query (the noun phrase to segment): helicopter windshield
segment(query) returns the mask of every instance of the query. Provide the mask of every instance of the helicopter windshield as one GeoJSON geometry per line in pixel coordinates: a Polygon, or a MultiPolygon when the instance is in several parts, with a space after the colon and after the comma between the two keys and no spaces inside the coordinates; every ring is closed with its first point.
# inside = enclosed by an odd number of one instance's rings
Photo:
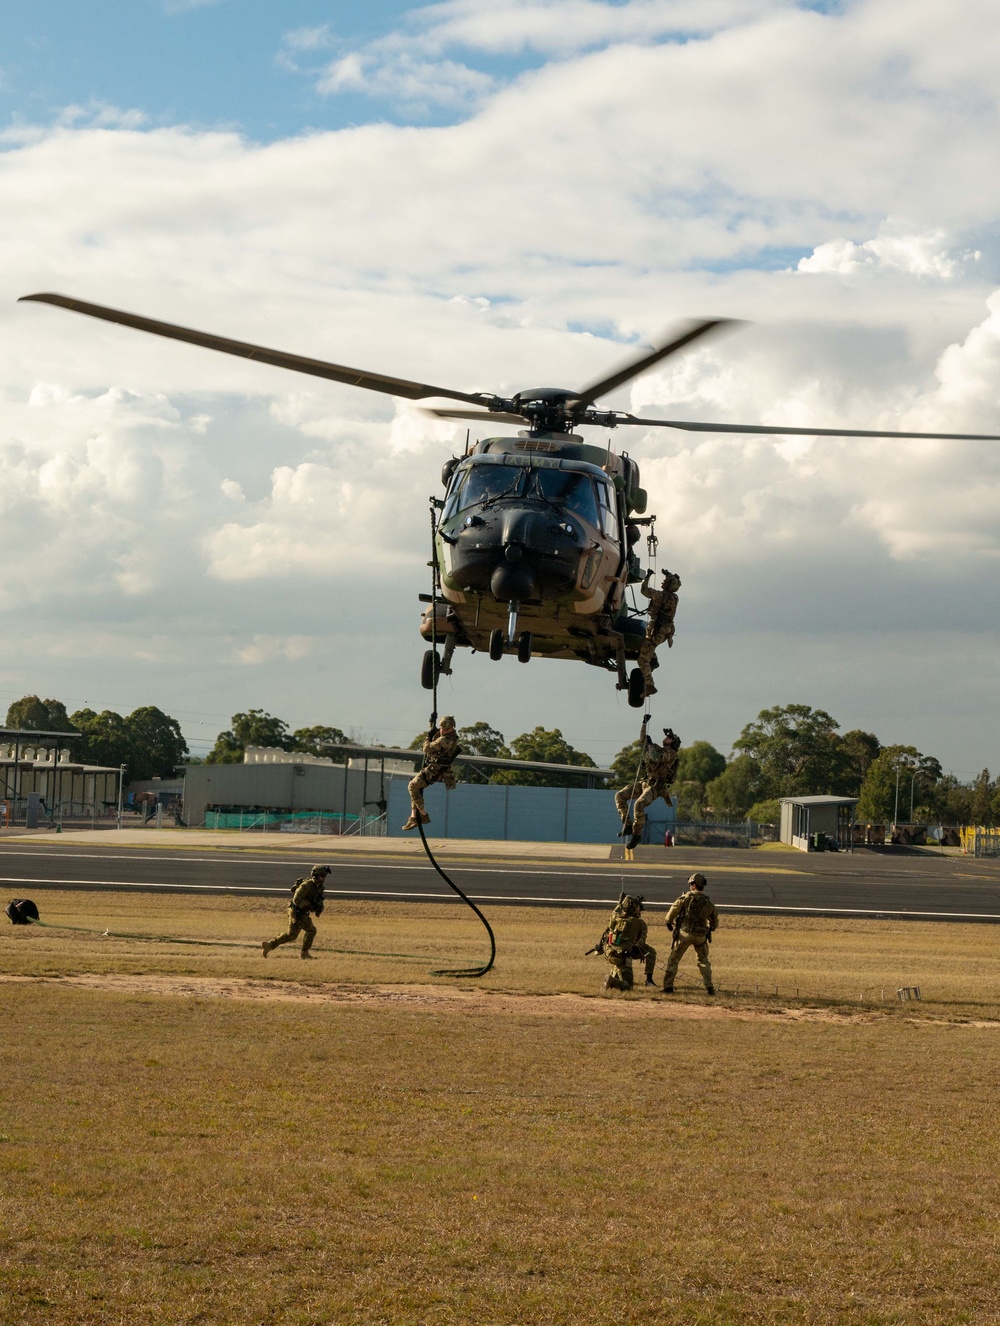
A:
{"type": "Polygon", "coordinates": [[[480,464],[472,467],[468,472],[457,501],[455,510],[462,510],[471,506],[489,503],[501,497],[517,496],[521,488],[525,470],[519,467],[480,464]]]}
{"type": "Polygon", "coordinates": [[[532,470],[527,495],[537,494],[553,503],[565,508],[580,519],[600,529],[597,504],[593,484],[589,476],[578,472],[545,468],[532,470]]]}

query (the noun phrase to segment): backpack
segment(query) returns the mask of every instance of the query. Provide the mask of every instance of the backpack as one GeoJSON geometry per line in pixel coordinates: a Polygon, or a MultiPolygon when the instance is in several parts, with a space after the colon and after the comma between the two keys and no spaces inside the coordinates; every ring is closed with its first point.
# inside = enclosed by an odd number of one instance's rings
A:
{"type": "Polygon", "coordinates": [[[678,918],[681,928],[688,931],[705,931],[709,929],[713,906],[710,899],[703,892],[691,892],[678,918]]]}
{"type": "Polygon", "coordinates": [[[7,906],[5,910],[7,916],[13,925],[28,925],[39,920],[39,914],[36,904],[31,899],[14,899],[7,906]]]}

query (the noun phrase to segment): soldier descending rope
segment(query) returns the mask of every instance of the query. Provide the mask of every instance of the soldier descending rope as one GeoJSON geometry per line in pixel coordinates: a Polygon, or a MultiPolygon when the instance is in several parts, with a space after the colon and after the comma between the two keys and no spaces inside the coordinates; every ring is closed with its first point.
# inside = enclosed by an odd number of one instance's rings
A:
{"type": "Polygon", "coordinates": [[[404,831],[417,828],[420,823],[430,823],[430,818],[425,809],[423,791],[435,782],[443,782],[447,790],[453,790],[457,784],[452,768],[453,762],[461,752],[458,742],[454,716],[443,716],[440,721],[440,727],[432,725],[423,744],[424,762],[422,769],[407,785],[411,800],[411,812],[408,820],[402,827],[404,831]]]}
{"type": "Polygon", "coordinates": [[[645,715],[640,734],[640,761],[635,780],[618,791],[615,798],[616,806],[623,823],[622,835],[630,835],[626,845],[630,850],[639,843],[646,821],[646,808],[662,796],[669,804],[669,789],[676,777],[681,739],[669,728],[665,728],[663,746],[656,745],[647,734],[647,725],[650,715],[645,715]],[[641,788],[634,802],[633,815],[629,816],[629,803],[635,795],[636,785],[641,788]]]}
{"type": "Polygon", "coordinates": [[[646,632],[639,649],[638,666],[644,676],[646,697],[656,694],[657,687],[653,684],[652,669],[656,658],[655,651],[657,646],[665,641],[671,649],[675,631],[674,620],[678,603],[677,591],[681,586],[681,580],[677,575],[665,570],[663,574],[663,582],[660,590],[651,590],[648,585],[654,571],[648,570],[641,587],[641,592],[649,601],[646,632]]]}

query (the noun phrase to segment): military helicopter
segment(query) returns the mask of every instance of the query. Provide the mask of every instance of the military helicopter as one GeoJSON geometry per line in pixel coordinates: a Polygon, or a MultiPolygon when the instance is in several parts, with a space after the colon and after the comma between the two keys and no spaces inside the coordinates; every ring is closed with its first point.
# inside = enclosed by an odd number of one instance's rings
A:
{"type": "Polygon", "coordinates": [[[627,425],[710,433],[957,440],[1000,440],[994,435],[944,434],[717,423],[641,418],[622,411],[596,409],[594,402],[699,339],[735,324],[726,318],[692,321],[664,342],[579,390],[533,387],[506,398],[490,392],[463,392],[344,366],[234,340],[51,293],[23,297],[176,340],[413,401],[441,397],[473,408],[435,408],[425,411],[435,417],[523,427],[514,435],[487,436],[443,465],[444,498],[434,498],[433,588],[419,628],[431,646],[422,659],[421,683],[430,690],[441,673],[449,674],[457,646],[488,653],[495,661],[510,653],[526,664],[534,656],[579,660],[617,673],[617,689],[627,691],[629,705],[640,707],[646,696],[641,669],[629,668],[645,635],[645,612],[627,602],[627,587],[645,579],[635,548],[645,524],[655,548],[654,516],[646,516],[647,499],[636,462],[625,452],[585,442],[576,429],[586,426],[610,430],[627,425]]]}

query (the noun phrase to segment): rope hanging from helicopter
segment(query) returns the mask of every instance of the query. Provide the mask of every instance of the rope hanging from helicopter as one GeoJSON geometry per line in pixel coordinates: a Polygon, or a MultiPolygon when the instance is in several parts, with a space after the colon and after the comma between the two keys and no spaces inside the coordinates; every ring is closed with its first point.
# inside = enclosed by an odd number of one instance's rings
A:
{"type": "MultiPolygon", "coordinates": [[[[480,919],[489,936],[491,951],[487,962],[479,968],[441,969],[432,971],[431,975],[461,978],[473,978],[485,975],[493,966],[496,954],[496,945],[494,933],[486,917],[476,905],[443,870],[437,861],[427,840],[422,820],[418,819],[418,829],[424,850],[432,866],[444,881],[472,910],[480,919]]],[[[431,594],[431,643],[434,662],[431,672],[432,682],[432,713],[430,719],[431,731],[437,726],[438,714],[437,612],[439,568],[436,541],[436,507],[432,498],[430,505],[432,589],[431,594]]]]}

